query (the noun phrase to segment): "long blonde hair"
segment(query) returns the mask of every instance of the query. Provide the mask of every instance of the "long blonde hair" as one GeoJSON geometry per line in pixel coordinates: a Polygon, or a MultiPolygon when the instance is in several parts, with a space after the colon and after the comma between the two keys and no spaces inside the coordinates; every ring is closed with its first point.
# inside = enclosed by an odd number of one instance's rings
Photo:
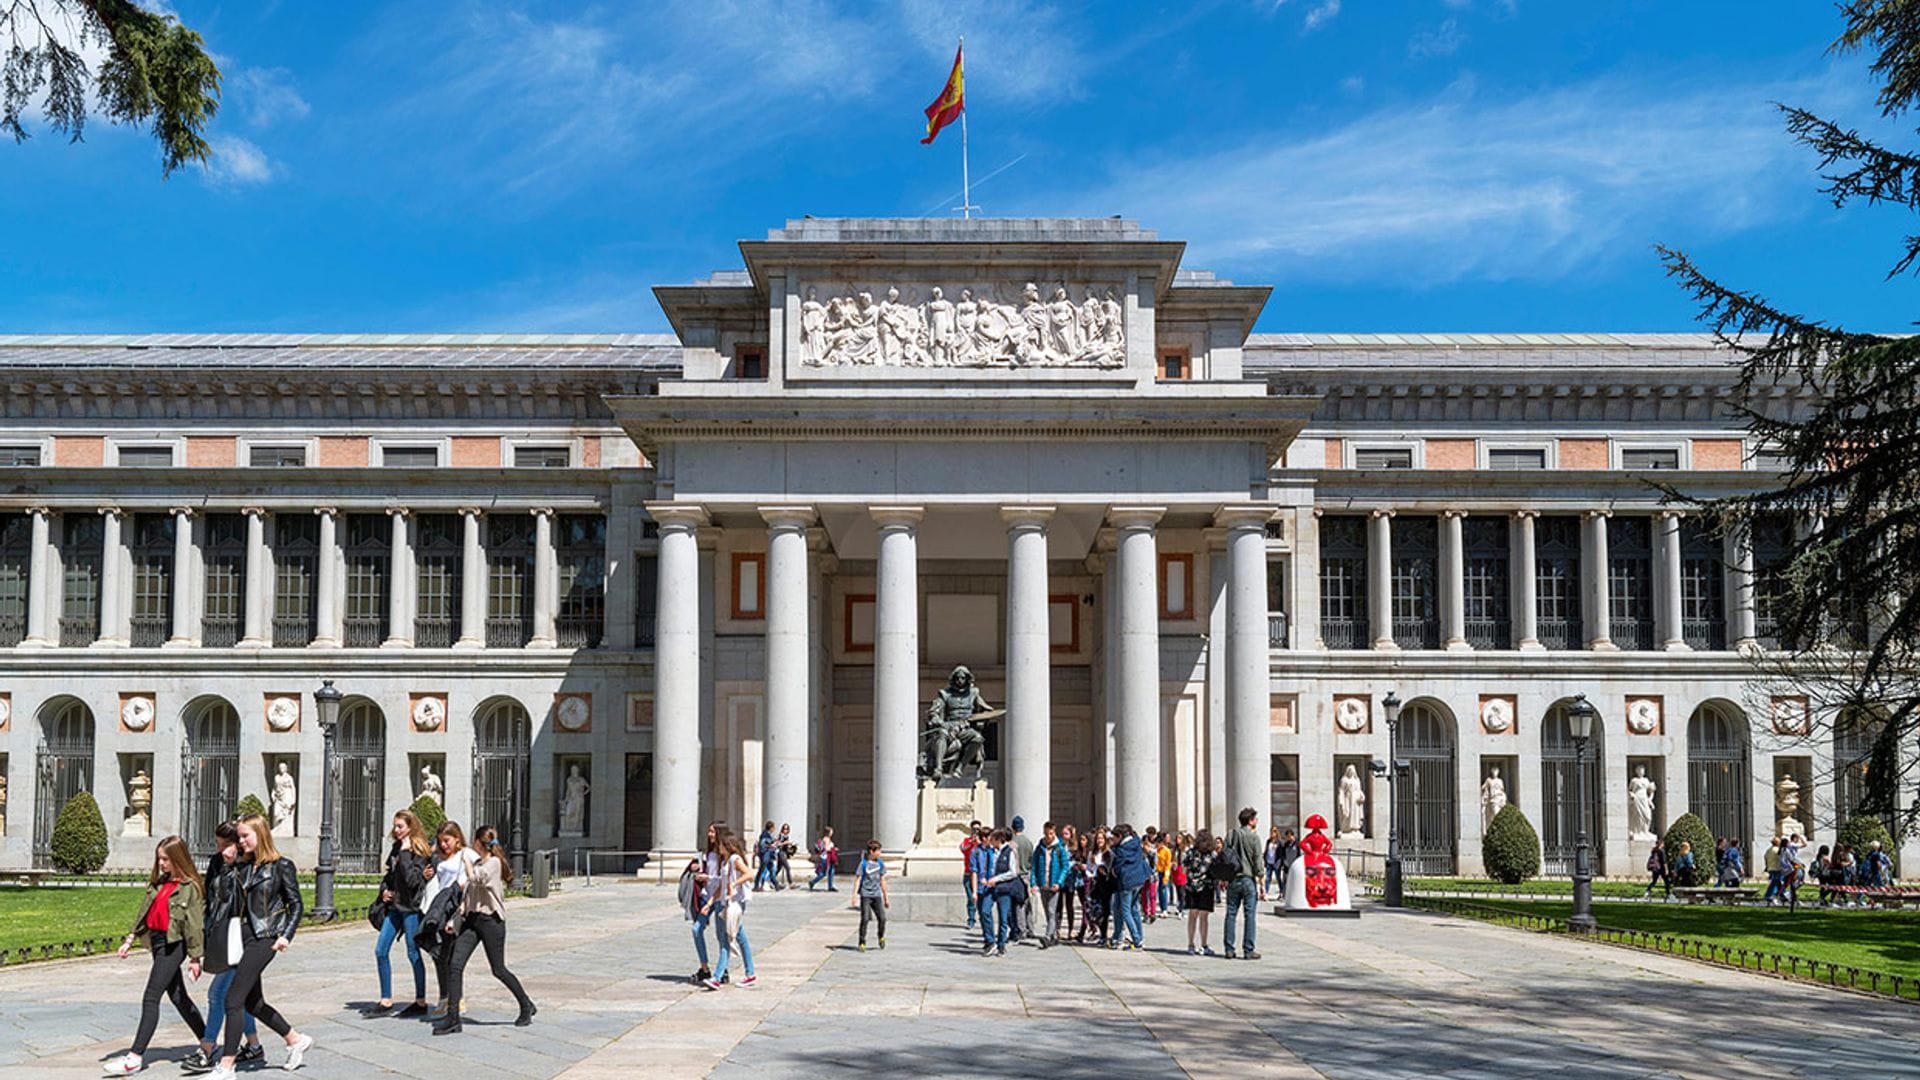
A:
{"type": "Polygon", "coordinates": [[[149,887],[158,886],[162,880],[159,870],[159,857],[164,854],[170,865],[172,878],[178,882],[191,882],[197,890],[204,893],[204,881],[183,839],[177,834],[164,837],[156,847],[155,857],[149,880],[149,887]]]}
{"type": "MultiPolygon", "coordinates": [[[[252,832],[256,840],[256,845],[249,860],[257,864],[265,864],[274,862],[283,858],[273,841],[270,825],[266,818],[259,815],[247,815],[239,819],[238,824],[252,832]]],[[[245,856],[244,844],[239,853],[245,856]]]]}
{"type": "MultiPolygon", "coordinates": [[[[436,833],[436,841],[440,837],[451,836],[455,841],[455,846],[452,854],[456,855],[467,846],[464,833],[460,825],[452,820],[447,820],[439,828],[436,833]]],[[[436,861],[441,861],[448,856],[444,856],[440,853],[436,842],[433,857],[436,861]]]]}
{"type": "Polygon", "coordinates": [[[404,822],[408,827],[406,845],[417,857],[430,857],[432,850],[432,842],[425,833],[422,821],[409,809],[403,809],[395,813],[394,818],[404,822]]]}

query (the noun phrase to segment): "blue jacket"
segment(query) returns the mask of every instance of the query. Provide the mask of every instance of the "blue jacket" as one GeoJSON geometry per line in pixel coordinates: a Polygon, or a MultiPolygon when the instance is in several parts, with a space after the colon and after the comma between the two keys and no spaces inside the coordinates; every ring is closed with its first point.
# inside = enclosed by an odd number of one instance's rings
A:
{"type": "Polygon", "coordinates": [[[1030,881],[1036,888],[1063,887],[1068,883],[1070,859],[1064,843],[1056,839],[1051,845],[1044,842],[1036,846],[1030,868],[1030,881]]]}
{"type": "Polygon", "coordinates": [[[1137,835],[1128,837],[1113,851],[1113,866],[1120,888],[1124,890],[1136,890],[1142,887],[1152,875],[1152,869],[1145,858],[1141,841],[1137,835]]]}
{"type": "Polygon", "coordinates": [[[983,887],[986,880],[994,874],[994,857],[996,852],[986,844],[977,844],[969,855],[969,871],[973,878],[974,887],[983,887]]]}

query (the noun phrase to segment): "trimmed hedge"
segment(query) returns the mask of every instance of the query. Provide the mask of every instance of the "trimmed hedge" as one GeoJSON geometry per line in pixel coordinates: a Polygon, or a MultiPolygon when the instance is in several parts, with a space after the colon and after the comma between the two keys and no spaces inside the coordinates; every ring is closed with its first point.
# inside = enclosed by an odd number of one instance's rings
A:
{"type": "Polygon", "coordinates": [[[1541,868],[1541,846],[1538,834],[1516,804],[1508,803],[1491,821],[1482,842],[1483,863],[1489,876],[1508,885],[1518,884],[1536,876],[1541,868]]]}
{"type": "Polygon", "coordinates": [[[272,820],[266,807],[255,794],[247,794],[238,801],[234,810],[235,819],[251,816],[256,816],[272,820]]]}
{"type": "Polygon", "coordinates": [[[1662,841],[1669,868],[1676,867],[1682,841],[1690,844],[1694,862],[1694,868],[1689,880],[1681,880],[1677,874],[1674,883],[1687,887],[1704,887],[1713,886],[1717,872],[1715,836],[1701,818],[1691,812],[1682,815],[1671,824],[1662,841]]]}
{"type": "Polygon", "coordinates": [[[411,806],[410,810],[420,821],[430,840],[446,820],[446,816],[440,804],[423,793],[411,806]]]}
{"type": "Polygon", "coordinates": [[[49,844],[51,860],[56,869],[75,874],[91,874],[103,866],[108,856],[109,840],[104,820],[97,803],[88,791],[79,791],[59,810],[49,844]]]}
{"type": "Polygon", "coordinates": [[[1899,850],[1890,833],[1880,819],[1873,815],[1856,813],[1841,826],[1836,835],[1837,843],[1850,845],[1855,851],[1856,865],[1864,868],[1866,855],[1870,852],[1872,843],[1878,841],[1893,862],[1895,877],[1899,872],[1899,850]]]}

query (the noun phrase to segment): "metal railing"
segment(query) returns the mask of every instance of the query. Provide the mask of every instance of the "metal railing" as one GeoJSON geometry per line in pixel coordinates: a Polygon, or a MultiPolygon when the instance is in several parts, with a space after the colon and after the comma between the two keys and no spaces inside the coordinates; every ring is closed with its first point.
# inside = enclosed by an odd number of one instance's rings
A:
{"type": "Polygon", "coordinates": [[[99,624],[97,617],[90,616],[72,617],[63,616],[59,620],[59,638],[61,647],[82,647],[92,645],[98,636],[99,624]]]}
{"type": "Polygon", "coordinates": [[[1688,646],[1696,650],[1719,651],[1727,648],[1726,623],[1719,619],[1685,619],[1682,623],[1682,638],[1688,646]]]}
{"type": "Polygon", "coordinates": [[[1367,649],[1371,645],[1367,623],[1364,619],[1344,618],[1323,618],[1321,622],[1321,636],[1327,649],[1336,650],[1367,649]]]}
{"type": "Polygon", "coordinates": [[[211,615],[202,617],[201,626],[201,639],[203,647],[218,648],[232,647],[238,643],[240,632],[240,619],[236,616],[211,615]]]}
{"type": "Polygon", "coordinates": [[[531,638],[532,625],[530,619],[517,616],[489,616],[486,621],[486,645],[490,648],[524,648],[531,638]]]}
{"type": "Polygon", "coordinates": [[[414,621],[414,643],[417,648],[447,648],[454,644],[456,627],[454,618],[448,616],[417,616],[414,621]]]}
{"type": "Polygon", "coordinates": [[[1464,638],[1473,648],[1495,650],[1512,648],[1512,633],[1510,621],[1506,619],[1469,617],[1464,620],[1464,638]]]}
{"type": "Polygon", "coordinates": [[[159,647],[165,644],[168,638],[170,629],[170,618],[165,615],[136,614],[129,618],[129,643],[132,647],[143,648],[159,647]]]}
{"type": "Polygon", "coordinates": [[[7,647],[17,645],[25,638],[25,615],[7,615],[0,617],[0,647],[7,647]]]}
{"type": "Polygon", "coordinates": [[[1289,647],[1289,624],[1287,615],[1283,612],[1270,612],[1268,619],[1268,644],[1270,649],[1285,649],[1289,647]]]}
{"type": "Polygon", "coordinates": [[[654,862],[653,857],[656,853],[652,851],[580,848],[573,851],[573,876],[582,878],[582,887],[594,887],[594,860],[601,859],[639,860],[639,871],[644,871],[650,868],[664,872],[664,864],[654,862]]]}
{"type": "Polygon", "coordinates": [[[1537,620],[1536,631],[1541,644],[1549,650],[1571,650],[1583,647],[1581,620],[1569,618],[1541,617],[1537,620]]]}
{"type": "Polygon", "coordinates": [[[1395,643],[1403,649],[1430,650],[1440,648],[1440,628],[1438,619],[1431,617],[1405,617],[1395,616],[1392,621],[1392,636],[1395,643]]]}
{"type": "Polygon", "coordinates": [[[347,615],[344,620],[344,639],[343,644],[347,647],[378,647],[384,642],[386,634],[385,618],[380,616],[358,615],[347,615]]]}
{"type": "Polygon", "coordinates": [[[604,620],[598,616],[582,617],[564,617],[556,618],[556,642],[559,648],[596,648],[600,646],[603,636],[604,620]]]}
{"type": "Polygon", "coordinates": [[[276,615],[272,622],[272,646],[278,648],[290,648],[305,647],[311,643],[315,635],[313,616],[309,614],[291,614],[289,615],[276,615]]]}

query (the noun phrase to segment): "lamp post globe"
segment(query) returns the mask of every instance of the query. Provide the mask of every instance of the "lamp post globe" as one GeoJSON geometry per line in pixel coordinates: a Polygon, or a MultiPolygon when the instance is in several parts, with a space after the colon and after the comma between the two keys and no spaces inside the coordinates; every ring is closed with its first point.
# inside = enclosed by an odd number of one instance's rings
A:
{"type": "Polygon", "coordinates": [[[1388,791],[1387,801],[1389,826],[1383,901],[1386,906],[1398,907],[1403,905],[1403,875],[1400,855],[1397,806],[1397,777],[1399,766],[1397,728],[1402,702],[1394,691],[1389,690],[1380,703],[1389,734],[1388,791]]]}
{"type": "Polygon", "coordinates": [[[323,775],[318,861],[316,866],[314,916],[319,921],[330,921],[336,914],[334,897],[335,889],[334,845],[335,827],[335,793],[338,779],[335,746],[340,707],[344,696],[334,685],[332,680],[323,680],[323,685],[313,693],[316,715],[323,737],[323,775]]]}
{"type": "Polygon", "coordinates": [[[1590,798],[1587,788],[1586,756],[1598,710],[1580,693],[1568,705],[1565,711],[1571,737],[1575,748],[1575,796],[1577,811],[1577,825],[1573,887],[1574,893],[1573,912],[1569,919],[1569,927],[1576,932],[1592,932],[1597,924],[1592,912],[1592,875],[1590,859],[1590,798]]]}

